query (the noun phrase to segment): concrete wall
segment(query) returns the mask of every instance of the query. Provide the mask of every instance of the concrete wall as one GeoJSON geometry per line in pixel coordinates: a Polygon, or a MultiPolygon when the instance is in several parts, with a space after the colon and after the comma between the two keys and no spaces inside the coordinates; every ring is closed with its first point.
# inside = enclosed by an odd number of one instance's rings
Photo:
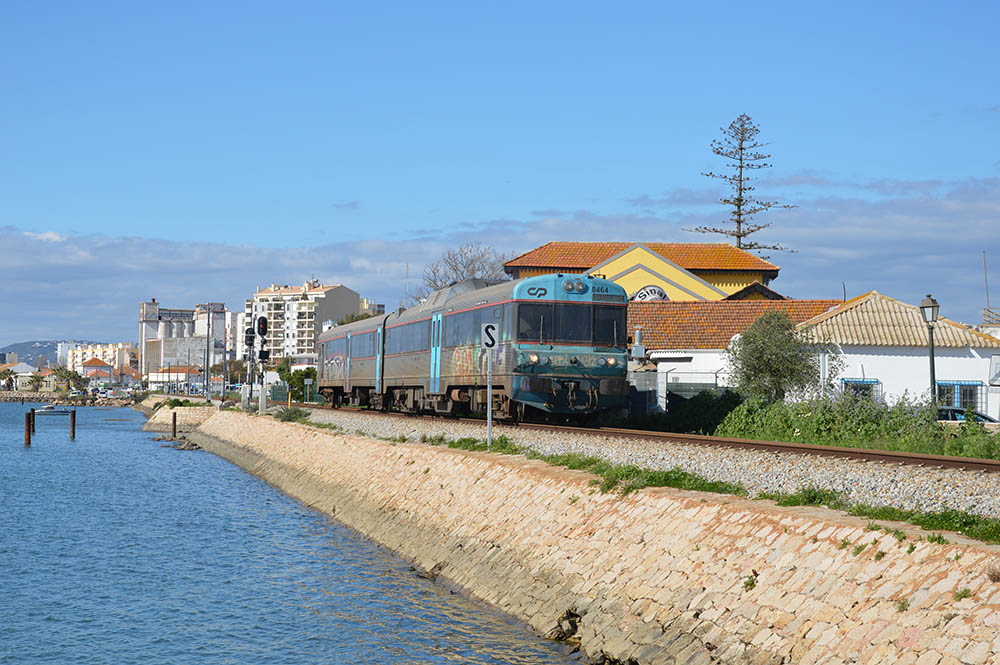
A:
{"type": "MultiPolygon", "coordinates": [[[[840,348],[846,365],[840,375],[843,378],[857,378],[878,379],[881,383],[883,393],[890,402],[899,398],[906,391],[910,397],[926,397],[929,390],[929,353],[928,348],[898,347],[844,346],[840,348]]],[[[1000,418],[1000,388],[988,389],[991,354],[996,350],[964,348],[960,349],[935,347],[935,377],[937,381],[981,381],[983,385],[981,389],[985,395],[984,412],[995,418],[1000,418]]]]}
{"type": "Polygon", "coordinates": [[[205,407],[183,407],[169,408],[163,407],[151,412],[152,414],[142,428],[144,431],[163,432],[172,432],[172,413],[177,413],[177,432],[191,432],[218,411],[218,407],[214,406],[205,407]]]}
{"type": "Polygon", "coordinates": [[[728,496],[665,489],[645,490],[628,496],[594,493],[590,476],[519,458],[331,434],[321,430],[233,412],[217,412],[188,438],[272,483],[309,506],[328,513],[497,608],[529,623],[539,634],[577,639],[587,654],[640,663],[839,663],[947,665],[996,662],[1000,657],[1000,587],[983,572],[1000,557],[998,548],[972,544],[939,545],[911,538],[900,543],[892,535],[866,530],[866,522],[824,509],[783,508],[728,496]],[[972,597],[957,600],[954,593],[967,587],[972,597]]]}

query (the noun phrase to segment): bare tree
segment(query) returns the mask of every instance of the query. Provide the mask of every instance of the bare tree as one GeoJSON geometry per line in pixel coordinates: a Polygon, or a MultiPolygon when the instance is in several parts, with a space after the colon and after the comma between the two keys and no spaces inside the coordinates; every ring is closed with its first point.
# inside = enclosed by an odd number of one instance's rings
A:
{"type": "Polygon", "coordinates": [[[512,257],[478,241],[472,241],[455,248],[447,250],[439,259],[425,268],[423,272],[423,285],[418,291],[415,297],[419,299],[426,297],[429,293],[447,287],[456,282],[471,278],[479,278],[497,280],[505,280],[510,278],[504,271],[503,264],[512,257]]]}
{"type": "Polygon", "coordinates": [[[729,220],[736,228],[720,228],[703,226],[688,230],[703,233],[716,233],[735,238],[737,247],[746,250],[769,250],[795,252],[778,244],[766,245],[745,238],[758,231],[771,227],[771,223],[756,224],[751,221],[754,215],[775,208],[793,208],[798,206],[757,199],[753,194],[756,188],[750,184],[755,178],[751,175],[753,171],[772,167],[767,161],[772,156],[759,151],[768,144],[756,141],[759,130],[748,115],[740,114],[723,133],[722,140],[712,140],[711,152],[728,160],[726,166],[733,170],[729,175],[708,172],[701,175],[722,180],[729,185],[731,193],[719,202],[732,208],[729,220]]]}

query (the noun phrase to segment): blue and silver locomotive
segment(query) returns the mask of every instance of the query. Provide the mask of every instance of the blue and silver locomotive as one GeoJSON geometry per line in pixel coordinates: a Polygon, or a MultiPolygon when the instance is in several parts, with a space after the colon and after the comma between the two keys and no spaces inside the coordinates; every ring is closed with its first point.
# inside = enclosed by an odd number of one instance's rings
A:
{"type": "Polygon", "coordinates": [[[405,411],[460,415],[486,412],[488,362],[492,362],[493,410],[497,416],[521,420],[531,409],[553,414],[592,414],[624,407],[628,391],[626,376],[626,291],[612,282],[588,275],[551,274],[496,284],[478,279],[469,279],[433,293],[417,307],[336,327],[324,332],[319,338],[318,389],[333,406],[344,404],[405,411]],[[493,352],[481,349],[479,334],[484,323],[496,323],[499,340],[493,352]]]}

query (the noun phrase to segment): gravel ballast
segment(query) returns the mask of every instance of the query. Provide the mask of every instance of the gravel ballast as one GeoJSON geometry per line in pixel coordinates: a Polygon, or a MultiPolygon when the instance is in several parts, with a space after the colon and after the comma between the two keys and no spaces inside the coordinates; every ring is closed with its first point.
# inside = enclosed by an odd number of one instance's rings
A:
{"type": "MultiPolygon", "coordinates": [[[[708,480],[741,484],[752,497],[764,493],[791,493],[807,487],[842,492],[851,502],[931,512],[953,509],[985,517],[1000,518],[1000,474],[880,463],[841,458],[723,448],[629,438],[543,431],[495,425],[494,436],[503,435],[517,445],[544,455],[575,453],[602,458],[614,464],[664,470],[677,467],[708,480]]],[[[347,411],[312,410],[310,418],[313,422],[335,424],[349,433],[389,439],[403,437],[411,443],[434,437],[486,439],[486,425],[437,419],[407,418],[370,413],[347,411]]]]}

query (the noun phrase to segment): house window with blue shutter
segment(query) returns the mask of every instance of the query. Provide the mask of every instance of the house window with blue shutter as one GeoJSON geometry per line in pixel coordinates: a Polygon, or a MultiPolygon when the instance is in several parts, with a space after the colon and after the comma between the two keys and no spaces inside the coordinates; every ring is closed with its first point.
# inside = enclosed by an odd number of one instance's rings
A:
{"type": "Polygon", "coordinates": [[[879,379],[863,378],[842,378],[841,383],[843,391],[876,399],[882,399],[882,385],[879,379]]]}
{"type": "Polygon", "coordinates": [[[939,405],[952,406],[963,409],[971,405],[975,411],[985,411],[985,400],[986,392],[981,381],[937,381],[937,400],[939,405]]]}

